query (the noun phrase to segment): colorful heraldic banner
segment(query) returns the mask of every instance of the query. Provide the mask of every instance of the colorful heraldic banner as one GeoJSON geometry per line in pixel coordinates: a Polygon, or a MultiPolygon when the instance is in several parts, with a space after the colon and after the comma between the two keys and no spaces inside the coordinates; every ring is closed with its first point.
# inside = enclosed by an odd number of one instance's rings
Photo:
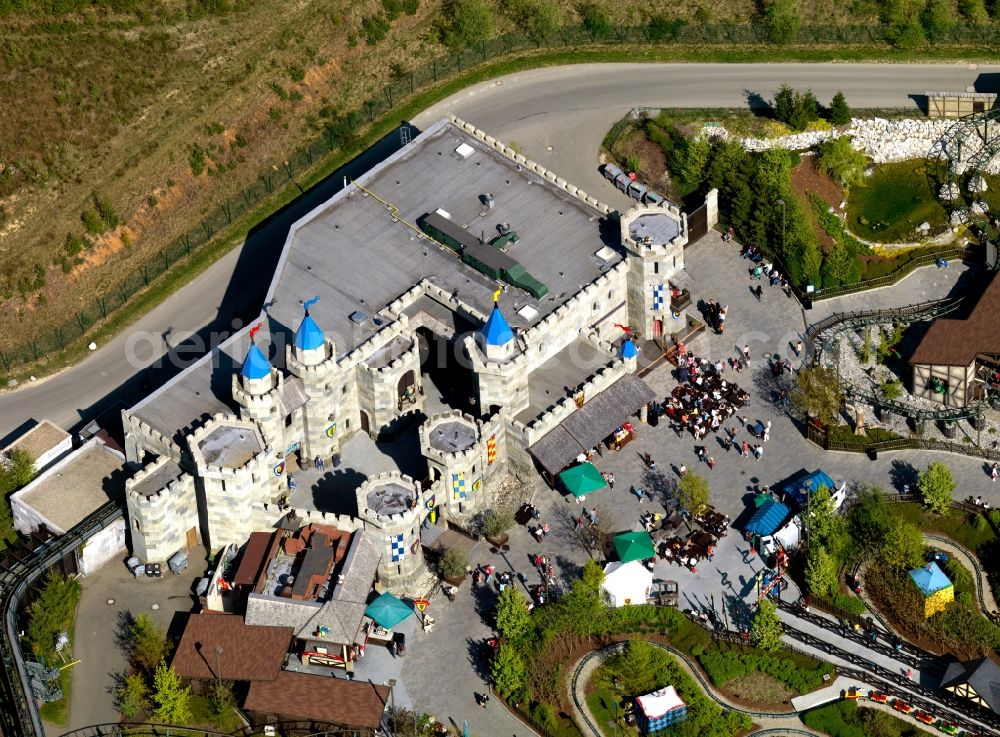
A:
{"type": "Polygon", "coordinates": [[[491,465],[496,462],[497,457],[496,446],[496,435],[491,435],[487,442],[488,460],[488,465],[491,465]]]}
{"type": "Polygon", "coordinates": [[[333,422],[326,428],[325,433],[328,438],[333,438],[337,431],[337,422],[333,422]]]}
{"type": "Polygon", "coordinates": [[[477,478],[473,483],[472,488],[473,492],[477,492],[480,490],[482,482],[482,478],[477,478]]]}
{"type": "Polygon", "coordinates": [[[466,499],[466,488],[465,473],[463,472],[452,474],[452,481],[453,499],[466,499]]]}
{"type": "Polygon", "coordinates": [[[662,284],[652,286],[652,305],[651,309],[654,311],[662,311],[664,308],[666,292],[666,285],[662,284]]]}
{"type": "Polygon", "coordinates": [[[433,510],[436,506],[436,495],[432,495],[426,499],[424,504],[427,510],[429,511],[433,510]]]}
{"type": "Polygon", "coordinates": [[[421,544],[421,539],[418,537],[412,544],[410,547],[411,554],[417,554],[421,544]]]}
{"type": "Polygon", "coordinates": [[[276,477],[280,477],[284,473],[285,469],[285,462],[283,461],[276,464],[273,468],[273,472],[276,477]]]}
{"type": "Polygon", "coordinates": [[[398,562],[404,559],[405,553],[404,535],[402,534],[388,536],[388,540],[390,544],[391,558],[391,562],[398,562]]]}

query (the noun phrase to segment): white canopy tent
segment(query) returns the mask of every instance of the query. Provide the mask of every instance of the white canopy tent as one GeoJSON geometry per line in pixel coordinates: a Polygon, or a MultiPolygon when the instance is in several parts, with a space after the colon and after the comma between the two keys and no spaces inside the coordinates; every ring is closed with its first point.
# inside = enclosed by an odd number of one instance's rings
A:
{"type": "Polygon", "coordinates": [[[633,561],[628,563],[614,562],[609,564],[604,568],[605,577],[601,587],[603,596],[608,605],[616,608],[629,605],[646,603],[652,588],[653,574],[641,561],[633,561]]]}

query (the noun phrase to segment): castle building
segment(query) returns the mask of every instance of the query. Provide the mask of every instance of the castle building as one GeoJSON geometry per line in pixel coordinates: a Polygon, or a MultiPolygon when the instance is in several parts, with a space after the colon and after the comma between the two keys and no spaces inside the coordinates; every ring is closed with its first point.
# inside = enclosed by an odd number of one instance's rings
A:
{"type": "Polygon", "coordinates": [[[510,468],[555,467],[579,453],[579,440],[546,444],[546,437],[605,391],[630,412],[649,399],[635,376],[643,340],[673,334],[686,324],[682,303],[684,248],[689,236],[686,217],[673,205],[641,206],[621,214],[470,124],[451,117],[438,123],[291,226],[259,321],[243,329],[123,414],[127,461],[141,468],[125,488],[134,553],[146,560],[165,560],[175,551],[201,543],[213,551],[279,525],[292,508],[303,525],[317,523],[348,531],[365,530],[382,548],[379,578],[391,583],[422,571],[421,529],[442,518],[466,521],[489,506],[491,489],[510,468]],[[384,452],[377,440],[392,440],[393,450],[384,452]]]}

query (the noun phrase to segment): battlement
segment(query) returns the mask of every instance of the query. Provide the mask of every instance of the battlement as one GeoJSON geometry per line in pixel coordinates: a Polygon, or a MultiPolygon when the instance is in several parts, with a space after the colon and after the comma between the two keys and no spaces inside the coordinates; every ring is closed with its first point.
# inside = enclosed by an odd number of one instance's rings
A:
{"type": "Polygon", "coordinates": [[[213,477],[234,479],[252,472],[253,467],[261,465],[268,447],[258,426],[253,422],[240,419],[230,415],[219,413],[190,435],[189,442],[191,453],[200,475],[204,476],[207,469],[211,469],[213,477]]]}
{"type": "Polygon", "coordinates": [[[285,345],[286,369],[293,375],[308,381],[321,381],[330,376],[337,368],[335,349],[333,342],[327,338],[323,347],[325,358],[317,364],[305,364],[297,358],[295,349],[293,345],[285,345]]]}
{"type": "Polygon", "coordinates": [[[415,525],[421,512],[425,494],[422,490],[420,484],[410,476],[396,472],[382,472],[365,480],[356,491],[359,517],[379,528],[388,527],[415,525]],[[380,487],[397,487],[402,491],[412,495],[413,506],[407,509],[400,500],[387,506],[388,512],[378,511],[369,507],[370,495],[380,487]]]}
{"type": "MultiPolygon", "coordinates": [[[[363,520],[350,515],[329,513],[315,510],[301,509],[295,508],[295,512],[298,519],[302,520],[302,526],[314,523],[319,523],[333,526],[338,529],[351,532],[364,528],[363,520]]],[[[277,504],[258,502],[254,502],[250,504],[256,527],[263,529],[270,528],[289,513],[289,508],[277,504]]]]}
{"type": "Polygon", "coordinates": [[[434,414],[423,423],[418,429],[422,454],[429,459],[434,460],[443,465],[473,461],[482,455],[483,423],[475,419],[470,415],[459,410],[434,414]],[[432,433],[443,424],[451,425],[462,444],[468,443],[468,448],[451,450],[436,446],[432,433]],[[457,429],[460,424],[466,432],[457,429]]]}
{"type": "Polygon", "coordinates": [[[126,436],[139,436],[133,439],[140,445],[147,448],[150,443],[158,445],[162,451],[179,462],[182,457],[182,450],[179,444],[166,435],[127,411],[123,411],[123,420],[126,436]]]}
{"type": "Polygon", "coordinates": [[[139,509],[151,509],[164,505],[173,495],[188,493],[193,485],[193,477],[178,468],[175,476],[170,467],[176,467],[176,462],[168,457],[160,456],[152,463],[137,472],[135,476],[125,481],[125,489],[129,507],[139,509]],[[157,484],[157,477],[163,477],[164,481],[162,485],[157,484]]]}
{"type": "Polygon", "coordinates": [[[688,241],[688,232],[687,215],[683,213],[674,205],[662,206],[635,205],[620,217],[620,235],[622,244],[630,247],[636,252],[643,255],[664,256],[672,249],[685,245],[688,241]],[[646,243],[634,237],[632,225],[641,219],[657,220],[657,218],[667,226],[661,229],[654,227],[649,228],[650,243],[646,243]],[[665,235],[672,232],[675,227],[677,232],[669,238],[665,235]]]}
{"type": "Polygon", "coordinates": [[[590,207],[606,215],[615,212],[612,208],[568,182],[563,178],[539,164],[518,153],[514,149],[498,140],[472,124],[464,121],[449,113],[448,119],[452,123],[500,153],[508,159],[541,176],[546,180],[558,187],[590,207]]]}
{"type": "Polygon", "coordinates": [[[261,393],[254,393],[244,388],[240,376],[234,372],[231,379],[233,400],[255,413],[265,413],[278,402],[279,393],[283,385],[284,377],[281,371],[272,368],[271,375],[273,379],[271,388],[261,393]]]}
{"type": "MultiPolygon", "coordinates": [[[[525,436],[528,445],[532,444],[552,430],[578,409],[573,397],[565,397],[549,408],[535,420],[526,424],[514,421],[513,426],[525,436]]],[[[607,366],[600,369],[583,383],[580,389],[586,397],[593,397],[600,393],[624,375],[629,372],[629,367],[623,359],[619,358],[615,360],[607,366]]]]}

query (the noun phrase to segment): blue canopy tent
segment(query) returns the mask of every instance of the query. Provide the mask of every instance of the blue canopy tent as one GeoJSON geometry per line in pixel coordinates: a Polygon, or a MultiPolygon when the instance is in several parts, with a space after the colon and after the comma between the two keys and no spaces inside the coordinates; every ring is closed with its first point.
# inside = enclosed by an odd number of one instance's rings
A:
{"type": "Polygon", "coordinates": [[[785,505],[773,500],[768,500],[759,506],[745,527],[746,532],[763,537],[769,536],[780,529],[790,514],[790,509],[785,505]]]}
{"type": "Polygon", "coordinates": [[[788,500],[792,501],[800,507],[805,507],[807,500],[807,492],[810,497],[817,492],[820,488],[825,487],[832,493],[837,489],[836,485],[832,478],[822,470],[816,470],[785,485],[782,491],[788,500]]]}

